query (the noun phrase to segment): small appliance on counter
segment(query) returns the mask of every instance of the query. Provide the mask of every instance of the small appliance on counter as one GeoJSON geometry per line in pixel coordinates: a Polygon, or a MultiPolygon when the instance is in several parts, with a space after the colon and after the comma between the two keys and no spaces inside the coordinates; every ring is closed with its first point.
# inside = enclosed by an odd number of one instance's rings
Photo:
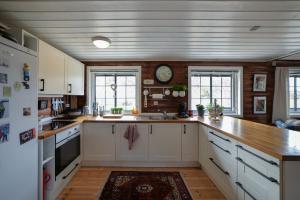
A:
{"type": "Polygon", "coordinates": [[[178,112],[178,117],[181,118],[188,118],[189,116],[187,112],[187,107],[186,102],[183,102],[183,101],[179,103],[178,112]]]}

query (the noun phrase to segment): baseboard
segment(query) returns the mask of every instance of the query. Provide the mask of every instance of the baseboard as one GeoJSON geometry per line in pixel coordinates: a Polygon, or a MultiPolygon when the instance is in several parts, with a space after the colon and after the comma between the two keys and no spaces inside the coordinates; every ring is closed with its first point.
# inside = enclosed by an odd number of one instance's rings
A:
{"type": "Polygon", "coordinates": [[[145,161],[141,162],[135,161],[82,161],[82,166],[93,167],[199,167],[201,166],[198,161],[184,162],[152,162],[154,161],[149,162],[145,161]]]}

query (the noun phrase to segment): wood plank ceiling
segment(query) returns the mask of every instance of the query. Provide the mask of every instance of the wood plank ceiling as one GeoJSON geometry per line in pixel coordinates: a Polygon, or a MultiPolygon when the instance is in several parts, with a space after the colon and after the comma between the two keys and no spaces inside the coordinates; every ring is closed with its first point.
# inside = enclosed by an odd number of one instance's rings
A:
{"type": "Polygon", "coordinates": [[[265,61],[300,50],[300,1],[278,1],[247,1],[237,1],[219,0],[215,1],[187,0],[160,1],[156,0],[122,1],[81,1],[77,0],[69,1],[41,1],[33,0],[19,1],[12,0],[8,1],[0,1],[0,20],[12,27],[20,26],[60,49],[81,60],[246,60],[265,61]],[[112,43],[108,49],[97,49],[91,42],[91,36],[105,36],[111,39],[112,43]],[[259,26],[257,30],[251,31],[252,26],[259,26]]]}

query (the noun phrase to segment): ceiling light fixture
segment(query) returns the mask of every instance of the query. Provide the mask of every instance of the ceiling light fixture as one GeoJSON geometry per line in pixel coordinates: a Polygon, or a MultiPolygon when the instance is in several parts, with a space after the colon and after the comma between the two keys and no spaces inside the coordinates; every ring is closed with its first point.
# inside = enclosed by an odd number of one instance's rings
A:
{"type": "Polygon", "coordinates": [[[106,48],[110,46],[111,42],[109,38],[100,36],[95,36],[97,37],[93,37],[92,40],[93,44],[98,48],[106,48]]]}

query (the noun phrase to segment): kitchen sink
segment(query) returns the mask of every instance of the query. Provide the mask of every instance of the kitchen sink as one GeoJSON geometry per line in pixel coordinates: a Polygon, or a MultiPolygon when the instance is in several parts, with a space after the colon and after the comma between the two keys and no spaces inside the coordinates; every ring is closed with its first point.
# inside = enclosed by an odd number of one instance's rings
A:
{"type": "Polygon", "coordinates": [[[175,116],[166,116],[168,117],[160,116],[148,116],[146,117],[150,120],[176,120],[179,119],[175,116]]]}

